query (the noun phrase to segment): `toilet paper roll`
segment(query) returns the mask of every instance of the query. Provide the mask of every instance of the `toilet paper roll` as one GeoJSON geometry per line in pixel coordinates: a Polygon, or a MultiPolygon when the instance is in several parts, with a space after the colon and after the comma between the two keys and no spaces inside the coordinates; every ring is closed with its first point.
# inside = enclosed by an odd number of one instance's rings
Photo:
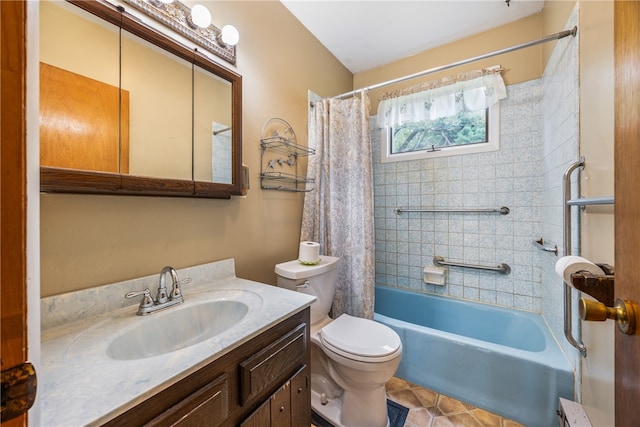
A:
{"type": "Polygon", "coordinates": [[[301,241],[299,251],[299,256],[298,258],[299,262],[305,265],[314,265],[320,263],[320,257],[319,250],[320,252],[320,247],[319,243],[315,242],[307,241],[301,241]]]}
{"type": "Polygon", "coordinates": [[[585,271],[597,275],[605,275],[605,272],[599,267],[587,259],[577,256],[563,256],[556,262],[555,269],[556,273],[568,284],[571,285],[571,275],[581,271],[585,271]]]}

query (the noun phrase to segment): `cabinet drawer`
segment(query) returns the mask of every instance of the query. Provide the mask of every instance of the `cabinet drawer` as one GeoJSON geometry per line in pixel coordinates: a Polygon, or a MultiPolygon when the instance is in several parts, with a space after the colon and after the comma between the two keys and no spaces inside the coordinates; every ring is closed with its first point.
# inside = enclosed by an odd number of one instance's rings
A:
{"type": "Polygon", "coordinates": [[[196,427],[205,426],[214,427],[220,425],[228,417],[228,380],[226,374],[217,378],[212,382],[206,385],[164,412],[145,425],[147,427],[163,426],[196,427]]]}
{"type": "Polygon", "coordinates": [[[242,404],[266,390],[281,384],[305,363],[305,355],[307,344],[306,324],[301,324],[268,346],[241,363],[239,367],[241,382],[240,387],[242,404]]]}

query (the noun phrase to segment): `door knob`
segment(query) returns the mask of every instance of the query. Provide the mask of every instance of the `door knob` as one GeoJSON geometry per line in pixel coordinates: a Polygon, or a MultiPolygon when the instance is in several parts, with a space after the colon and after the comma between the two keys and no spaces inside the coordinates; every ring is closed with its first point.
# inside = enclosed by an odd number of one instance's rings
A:
{"type": "Polygon", "coordinates": [[[631,301],[617,298],[613,307],[608,307],[604,304],[600,302],[580,298],[579,313],[582,320],[591,321],[604,321],[607,319],[615,319],[619,330],[624,333],[630,335],[634,335],[636,328],[636,316],[638,312],[638,305],[631,301]]]}

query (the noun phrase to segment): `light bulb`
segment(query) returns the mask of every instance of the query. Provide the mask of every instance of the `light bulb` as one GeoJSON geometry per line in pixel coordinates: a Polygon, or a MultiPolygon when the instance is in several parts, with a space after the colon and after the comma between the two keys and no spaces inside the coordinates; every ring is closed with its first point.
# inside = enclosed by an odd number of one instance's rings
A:
{"type": "Polygon", "coordinates": [[[223,42],[228,45],[233,46],[237,44],[239,40],[239,32],[234,26],[230,25],[225,25],[221,31],[221,38],[223,42]]]}
{"type": "Polygon", "coordinates": [[[211,15],[207,8],[202,5],[195,5],[191,10],[191,19],[194,24],[199,27],[203,28],[207,28],[211,23],[211,15]]]}

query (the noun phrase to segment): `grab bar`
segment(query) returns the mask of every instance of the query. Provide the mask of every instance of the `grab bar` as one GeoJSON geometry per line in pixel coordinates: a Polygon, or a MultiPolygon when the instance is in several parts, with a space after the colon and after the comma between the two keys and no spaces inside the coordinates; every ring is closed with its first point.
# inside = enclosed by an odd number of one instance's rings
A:
{"type": "Polygon", "coordinates": [[[439,266],[450,266],[468,268],[484,270],[495,271],[501,274],[510,274],[511,270],[510,266],[505,263],[498,264],[497,266],[488,266],[469,264],[459,263],[447,261],[441,256],[434,256],[433,261],[434,265],[439,266]]]}
{"type": "Polygon", "coordinates": [[[557,257],[558,253],[558,249],[556,244],[552,247],[548,245],[545,245],[543,238],[538,239],[540,240],[534,240],[533,243],[540,249],[546,252],[550,252],[555,254],[557,257]]]}
{"type": "MultiPolygon", "coordinates": [[[[578,162],[571,164],[564,173],[563,178],[563,209],[564,243],[564,256],[571,255],[572,250],[571,245],[571,236],[572,232],[571,219],[571,205],[569,204],[571,192],[571,175],[577,168],[584,168],[585,163],[585,159],[581,156],[578,162]]],[[[571,286],[563,281],[564,287],[563,298],[564,296],[564,331],[565,337],[573,347],[579,350],[583,357],[586,357],[587,353],[586,347],[581,338],[575,339],[572,332],[572,303],[571,286]]]]}
{"type": "Polygon", "coordinates": [[[502,215],[506,215],[510,213],[510,209],[505,206],[498,208],[408,208],[398,207],[393,210],[398,215],[399,215],[405,212],[418,212],[441,213],[499,213],[502,215]]]}
{"type": "Polygon", "coordinates": [[[573,171],[579,168],[584,168],[585,162],[584,157],[580,157],[579,161],[572,164],[568,167],[564,173],[563,178],[564,183],[563,188],[563,205],[564,245],[564,256],[571,255],[572,250],[571,245],[572,234],[571,225],[571,205],[568,203],[571,198],[571,175],[573,171]]]}
{"type": "Polygon", "coordinates": [[[567,201],[567,205],[572,206],[579,206],[583,207],[593,205],[610,205],[614,204],[614,196],[607,196],[605,197],[583,198],[573,199],[567,201]]]}

